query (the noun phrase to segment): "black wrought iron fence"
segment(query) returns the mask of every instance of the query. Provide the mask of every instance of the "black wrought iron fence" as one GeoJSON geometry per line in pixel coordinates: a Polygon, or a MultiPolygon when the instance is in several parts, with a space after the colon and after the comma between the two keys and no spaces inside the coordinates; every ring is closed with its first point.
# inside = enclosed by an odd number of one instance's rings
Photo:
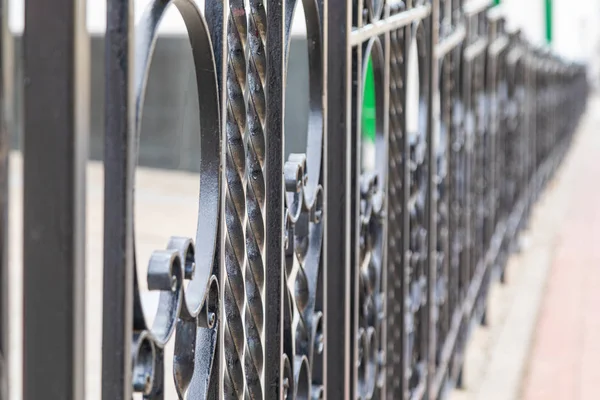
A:
{"type": "MultiPolygon", "coordinates": [[[[306,148],[284,158],[284,118],[288,54],[293,16],[300,0],[152,1],[134,27],[132,0],[107,0],[104,184],[104,280],[102,371],[102,399],[160,398],[317,399],[439,399],[460,382],[465,347],[474,324],[485,323],[487,292],[497,277],[503,279],[507,257],[514,251],[534,201],[562,159],[586,102],[587,88],[584,68],[529,45],[518,33],[507,33],[502,12],[487,1],[302,0],[307,34],[309,114],[306,148]],[[200,185],[196,237],[174,237],[147,260],[136,257],[133,196],[146,84],[160,20],[171,4],[181,12],[192,47],[198,96],[200,185]],[[160,293],[157,313],[148,319],[140,288],[160,293]],[[139,274],[138,263],[148,264],[146,277],[139,274]]],[[[24,323],[23,390],[25,399],[84,399],[84,288],[86,131],[89,75],[82,0],[26,0],[24,47],[24,323]]],[[[7,316],[7,124],[3,124],[0,146],[0,244],[2,267],[1,326],[4,339],[11,318],[7,316]]],[[[2,72],[9,66],[5,0],[2,4],[2,72]]],[[[2,340],[0,367],[5,388],[7,342],[2,340]]],[[[3,89],[4,112],[10,98],[3,89]]]]}

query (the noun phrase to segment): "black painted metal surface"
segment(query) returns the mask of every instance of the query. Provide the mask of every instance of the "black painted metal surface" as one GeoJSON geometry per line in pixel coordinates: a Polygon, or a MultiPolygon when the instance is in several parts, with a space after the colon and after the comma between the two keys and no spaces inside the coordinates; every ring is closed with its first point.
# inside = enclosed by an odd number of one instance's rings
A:
{"type": "Polygon", "coordinates": [[[24,74],[27,78],[24,95],[24,173],[23,270],[23,399],[49,398],[80,399],[84,396],[85,363],[85,182],[87,151],[89,89],[88,40],[85,31],[85,2],[77,0],[61,0],[48,9],[43,1],[28,0],[25,9],[24,56],[24,74]]]}
{"type": "MultiPolygon", "coordinates": [[[[528,44],[517,32],[507,33],[502,12],[486,1],[428,0],[284,0],[207,0],[203,10],[192,0],[152,0],[134,27],[132,1],[109,0],[107,11],[104,163],[105,171],[102,399],[166,399],[171,387],[180,399],[442,399],[460,380],[466,346],[474,324],[485,323],[489,287],[504,276],[504,267],[536,199],[565,154],[588,95],[585,69],[528,44]],[[147,260],[136,257],[133,204],[135,170],[140,161],[144,103],[160,20],[169,6],[177,7],[187,29],[198,99],[192,151],[198,159],[200,187],[195,237],[173,237],[147,260]],[[286,123],[296,77],[289,64],[292,24],[301,6],[304,16],[308,73],[306,81],[308,119],[304,143],[286,123]],[[141,298],[146,291],[158,293],[158,309],[153,313],[141,298]]],[[[24,378],[25,398],[84,398],[82,282],[84,240],[81,144],[87,133],[86,95],[88,67],[75,56],[86,48],[78,1],[66,1],[48,15],[40,1],[28,0],[25,42],[25,207],[24,378]]],[[[7,135],[0,137],[0,255],[6,260],[7,135]]],[[[2,276],[2,333],[6,332],[6,272],[2,276]]],[[[2,361],[7,351],[0,346],[0,372],[6,376],[2,361]]]]}

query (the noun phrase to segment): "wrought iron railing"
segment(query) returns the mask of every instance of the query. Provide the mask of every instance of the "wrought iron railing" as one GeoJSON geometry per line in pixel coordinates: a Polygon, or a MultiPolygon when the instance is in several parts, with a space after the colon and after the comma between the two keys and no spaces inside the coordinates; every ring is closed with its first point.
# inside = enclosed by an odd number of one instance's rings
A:
{"type": "MultiPolygon", "coordinates": [[[[488,1],[434,0],[369,0],[351,1],[302,0],[307,34],[309,71],[309,118],[306,149],[284,156],[284,118],[288,55],[293,17],[300,0],[204,0],[153,0],[134,27],[132,0],[107,0],[104,184],[104,274],[102,380],[102,399],[158,398],[317,399],[440,399],[460,381],[465,349],[473,325],[485,322],[487,290],[497,277],[504,279],[504,267],[531,210],[531,206],[565,154],[587,96],[585,69],[528,44],[519,34],[506,32],[503,14],[488,1]],[[181,12],[192,47],[200,118],[200,187],[196,237],[174,237],[147,260],[136,257],[133,194],[145,90],[160,19],[171,4],[181,12]],[[141,287],[160,294],[156,315],[147,318],[141,287]],[[137,263],[148,264],[146,277],[138,273],[137,263]]],[[[83,330],[85,222],[85,175],[88,72],[83,0],[56,0],[51,8],[42,0],[26,0],[24,142],[24,321],[23,390],[25,399],[84,399],[83,330]]],[[[7,318],[7,124],[0,138],[0,259],[3,267],[0,328],[6,339],[7,318]]],[[[2,1],[2,73],[11,64],[6,48],[6,1],[2,1]]],[[[0,348],[0,370],[6,387],[6,342],[0,348]]],[[[9,99],[3,79],[4,113],[9,99]]]]}

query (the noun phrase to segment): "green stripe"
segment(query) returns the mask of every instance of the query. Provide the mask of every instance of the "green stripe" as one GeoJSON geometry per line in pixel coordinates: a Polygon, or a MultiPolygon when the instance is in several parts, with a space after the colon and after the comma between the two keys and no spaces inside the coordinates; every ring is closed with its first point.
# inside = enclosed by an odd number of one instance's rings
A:
{"type": "Polygon", "coordinates": [[[369,58],[367,62],[363,94],[362,115],[361,128],[362,126],[362,139],[374,144],[376,137],[376,111],[375,80],[372,60],[369,58]]]}
{"type": "Polygon", "coordinates": [[[552,17],[553,7],[552,0],[545,0],[545,7],[546,37],[546,42],[551,45],[553,37],[552,17]]]}

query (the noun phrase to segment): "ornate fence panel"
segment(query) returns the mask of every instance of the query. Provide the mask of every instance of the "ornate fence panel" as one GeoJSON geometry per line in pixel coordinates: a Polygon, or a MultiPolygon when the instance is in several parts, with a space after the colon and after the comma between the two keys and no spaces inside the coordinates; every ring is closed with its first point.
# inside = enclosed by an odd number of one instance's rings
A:
{"type": "MultiPolygon", "coordinates": [[[[442,399],[461,381],[464,354],[473,326],[485,322],[488,289],[498,278],[503,281],[505,264],[517,245],[533,203],[560,163],[585,106],[587,86],[584,68],[528,44],[518,32],[507,32],[502,9],[484,0],[361,0],[333,2],[326,0],[151,0],[134,25],[133,0],[107,0],[105,108],[102,375],[102,399],[442,399]],[[145,95],[159,26],[169,6],[177,9],[183,19],[192,50],[197,91],[199,186],[196,236],[173,236],[145,260],[136,252],[134,196],[145,95]],[[308,116],[305,145],[287,150],[293,134],[285,125],[289,82],[298,78],[289,65],[294,16],[302,12],[306,37],[308,116]],[[143,299],[146,292],[157,294],[158,307],[153,313],[143,299]]],[[[83,329],[84,185],[88,71],[82,0],[64,0],[48,14],[40,0],[26,0],[25,65],[28,78],[25,92],[24,311],[24,398],[84,399],[83,329]],[[57,346],[47,346],[48,338],[56,338],[57,346]],[[67,28],[53,30],[55,20],[67,28]]],[[[0,258],[2,283],[0,301],[0,399],[7,398],[7,327],[13,320],[7,313],[8,120],[10,82],[3,78],[0,147],[0,258]]],[[[6,1],[2,1],[2,76],[11,65],[6,45],[6,1]]]]}

